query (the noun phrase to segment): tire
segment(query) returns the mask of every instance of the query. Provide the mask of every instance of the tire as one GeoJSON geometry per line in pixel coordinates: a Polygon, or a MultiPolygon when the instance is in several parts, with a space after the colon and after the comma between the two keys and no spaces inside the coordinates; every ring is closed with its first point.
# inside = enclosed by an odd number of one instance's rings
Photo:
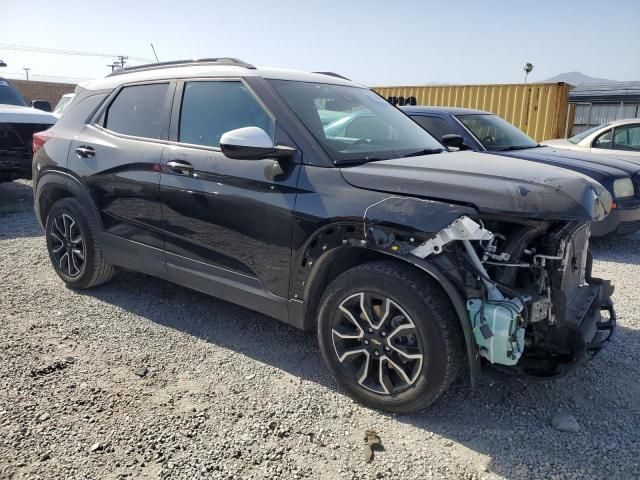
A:
{"type": "Polygon", "coordinates": [[[427,407],[437,400],[455,379],[463,363],[461,327],[449,299],[437,283],[409,266],[390,261],[381,261],[361,265],[344,272],[328,286],[321,300],[318,319],[318,339],[323,359],[339,385],[358,401],[369,407],[395,413],[407,413],[427,407]]]}
{"type": "Polygon", "coordinates": [[[107,282],[114,276],[115,268],[107,262],[103,253],[96,240],[96,229],[92,226],[90,212],[76,198],[63,198],[55,203],[49,211],[45,222],[45,234],[47,247],[50,259],[57,274],[68,286],[77,289],[87,289],[107,282]]]}

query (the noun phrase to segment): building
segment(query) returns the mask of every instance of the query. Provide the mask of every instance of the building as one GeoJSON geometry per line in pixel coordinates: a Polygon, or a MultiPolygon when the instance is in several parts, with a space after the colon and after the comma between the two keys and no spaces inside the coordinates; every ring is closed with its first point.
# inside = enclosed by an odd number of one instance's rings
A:
{"type": "Polygon", "coordinates": [[[8,79],[20,92],[25,97],[31,102],[34,100],[45,100],[49,102],[54,109],[63,94],[74,92],[76,84],[68,83],[63,83],[36,81],[30,80],[8,79]]]}
{"type": "Polygon", "coordinates": [[[640,118],[640,82],[618,82],[613,83],[579,86],[570,91],[569,96],[570,107],[574,112],[573,128],[569,135],[574,135],[589,128],[614,120],[632,118],[640,118]]]}

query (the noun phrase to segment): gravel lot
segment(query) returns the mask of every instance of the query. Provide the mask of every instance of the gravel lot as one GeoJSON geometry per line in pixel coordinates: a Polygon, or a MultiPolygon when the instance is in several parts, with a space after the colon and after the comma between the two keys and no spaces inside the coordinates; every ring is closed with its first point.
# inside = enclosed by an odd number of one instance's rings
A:
{"type": "Polygon", "coordinates": [[[619,330],[607,350],[567,378],[550,382],[528,382],[495,374],[474,391],[464,383],[457,384],[432,409],[409,416],[390,416],[359,406],[339,391],[323,366],[314,337],[250,311],[141,274],[122,272],[109,284],[84,293],[66,289],[49,265],[42,232],[33,215],[29,182],[0,185],[0,478],[275,478],[362,479],[629,478],[640,478],[640,287],[640,235],[594,244],[595,274],[615,280],[619,330]],[[369,465],[363,461],[363,435],[366,429],[376,429],[384,447],[369,465]],[[558,412],[573,415],[580,428],[577,432],[559,432],[549,422],[558,412]]]}

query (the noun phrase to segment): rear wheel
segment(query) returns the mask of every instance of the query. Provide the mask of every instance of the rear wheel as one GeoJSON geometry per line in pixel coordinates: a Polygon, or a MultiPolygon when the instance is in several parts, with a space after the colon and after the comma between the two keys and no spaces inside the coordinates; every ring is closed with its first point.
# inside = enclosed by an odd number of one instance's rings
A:
{"type": "Polygon", "coordinates": [[[74,198],[64,198],[55,203],[50,210],[46,219],[45,231],[48,253],[53,266],[56,272],[65,283],[71,287],[80,289],[93,287],[106,282],[111,279],[114,273],[114,268],[106,260],[102,251],[96,241],[96,235],[89,222],[89,213],[84,206],[74,198]]]}
{"type": "Polygon", "coordinates": [[[461,336],[459,324],[448,298],[437,284],[409,267],[398,263],[384,261],[361,265],[342,274],[328,286],[321,302],[318,324],[318,338],[324,360],[340,385],[357,400],[374,408],[400,413],[414,411],[432,404],[454,380],[461,364],[461,336]]]}

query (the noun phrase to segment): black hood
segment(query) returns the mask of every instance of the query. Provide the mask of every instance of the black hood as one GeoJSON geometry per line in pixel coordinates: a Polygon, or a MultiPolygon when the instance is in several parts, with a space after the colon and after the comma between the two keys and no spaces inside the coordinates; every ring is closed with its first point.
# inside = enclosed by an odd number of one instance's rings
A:
{"type": "Polygon", "coordinates": [[[583,173],[599,181],[603,181],[606,177],[615,178],[633,177],[640,170],[640,166],[636,163],[617,157],[606,155],[601,155],[565,149],[558,149],[551,146],[540,146],[542,147],[502,152],[495,152],[495,154],[535,161],[551,164],[583,173]]]}
{"type": "Polygon", "coordinates": [[[600,220],[608,214],[612,203],[612,198],[605,188],[593,179],[578,173],[548,165],[488,154],[464,151],[371,162],[357,166],[340,169],[347,182],[357,187],[397,194],[413,196],[473,206],[482,213],[545,219],[591,221],[600,220]]]}

